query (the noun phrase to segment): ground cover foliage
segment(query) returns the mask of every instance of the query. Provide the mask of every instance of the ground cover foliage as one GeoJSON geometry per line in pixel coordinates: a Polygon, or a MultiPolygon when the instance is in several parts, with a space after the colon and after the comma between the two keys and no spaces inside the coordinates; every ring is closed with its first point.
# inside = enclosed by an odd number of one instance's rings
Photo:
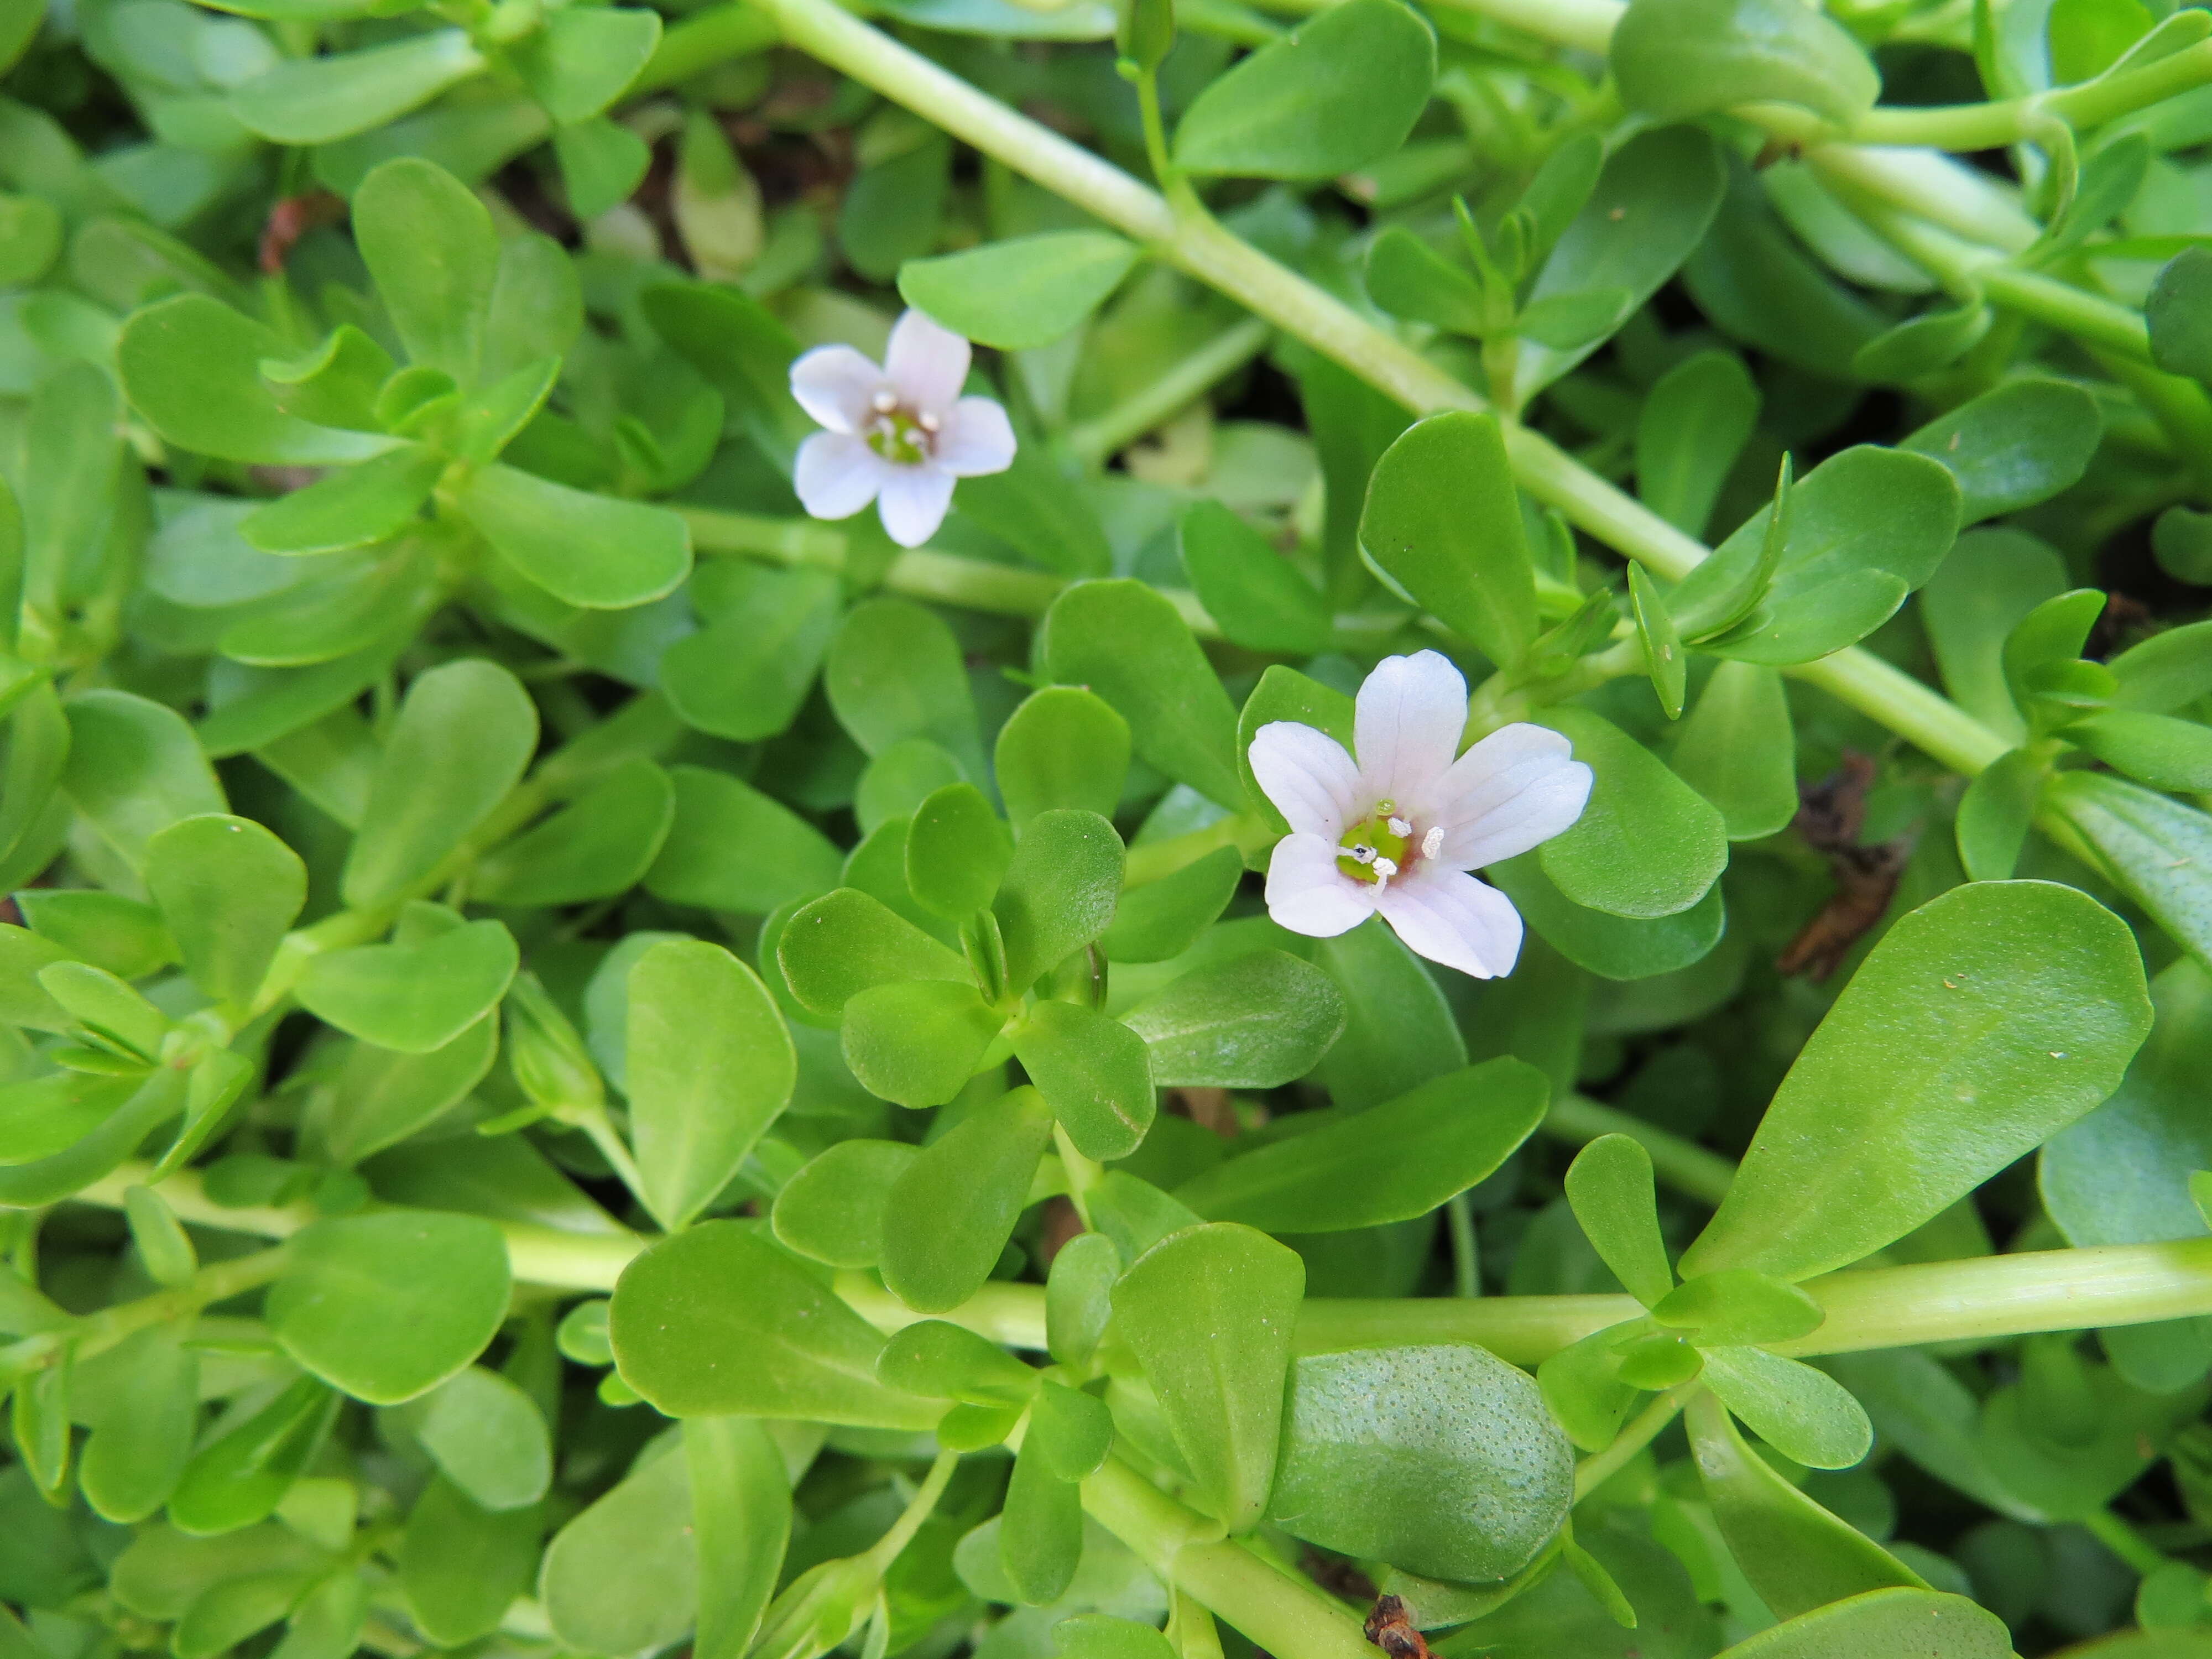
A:
{"type": "Polygon", "coordinates": [[[2161,0],[716,0],[665,10],[571,0],[0,1],[0,1659],[695,1653],[701,1659],[1832,1659],[2212,1653],[2212,16],[2161,0]],[[1384,696],[1414,675],[1449,695],[1429,777],[1465,744],[1553,769],[1552,819],[1447,845],[1410,795],[1313,807],[1280,759],[1376,768],[1384,696]],[[1317,825],[1328,925],[1269,870],[1317,825]],[[849,421],[793,363],[825,345],[858,392],[849,421]],[[1487,931],[1385,901],[1473,891],[1487,931]]]}

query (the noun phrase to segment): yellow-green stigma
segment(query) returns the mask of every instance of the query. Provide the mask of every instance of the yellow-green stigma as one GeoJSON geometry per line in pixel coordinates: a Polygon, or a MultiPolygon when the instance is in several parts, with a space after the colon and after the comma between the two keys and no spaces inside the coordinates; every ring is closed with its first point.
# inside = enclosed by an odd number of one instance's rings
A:
{"type": "Polygon", "coordinates": [[[873,405],[877,416],[866,435],[868,445],[881,457],[896,465],[917,465],[933,453],[939,423],[933,416],[916,413],[899,404],[892,392],[878,392],[873,405]]]}
{"type": "Polygon", "coordinates": [[[1371,885],[1385,883],[1406,866],[1411,843],[1410,826],[1395,814],[1395,801],[1378,801],[1367,818],[1348,828],[1339,843],[1343,850],[1336,860],[1338,868],[1346,875],[1371,885]]]}

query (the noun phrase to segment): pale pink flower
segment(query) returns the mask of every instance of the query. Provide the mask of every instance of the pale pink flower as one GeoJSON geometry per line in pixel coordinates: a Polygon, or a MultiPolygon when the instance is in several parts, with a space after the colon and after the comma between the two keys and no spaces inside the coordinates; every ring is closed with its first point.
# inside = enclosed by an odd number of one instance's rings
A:
{"type": "Polygon", "coordinates": [[[806,438],[797,452],[793,483],[805,512],[817,519],[843,520],[876,501],[885,532],[901,546],[917,547],[936,532],[948,510],[957,479],[1004,471],[1011,464],[1018,445],[1004,408],[989,398],[961,396],[972,355],[969,342],[911,308],[894,325],[881,367],[848,344],[819,346],[798,357],[790,370],[791,392],[807,414],[828,429],[806,438]]]}
{"type": "Polygon", "coordinates": [[[1414,952],[1481,979],[1510,973],[1520,949],[1523,924],[1507,896],[1467,872],[1526,851],[1571,827],[1586,806],[1593,776],[1564,736],[1530,723],[1510,724],[1456,755],[1468,708],[1464,678],[1437,652],[1384,659],[1362,684],[1356,701],[1356,760],[1325,732],[1297,722],[1272,722],[1257,731],[1249,753],[1255,779],[1292,830],[1273,849],[1265,895],[1273,921],[1302,935],[1333,938],[1379,912],[1414,952]]]}

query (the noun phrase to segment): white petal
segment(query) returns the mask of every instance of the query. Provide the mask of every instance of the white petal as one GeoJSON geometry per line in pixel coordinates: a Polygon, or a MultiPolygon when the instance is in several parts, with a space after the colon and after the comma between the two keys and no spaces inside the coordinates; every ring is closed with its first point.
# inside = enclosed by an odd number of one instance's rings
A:
{"type": "Polygon", "coordinates": [[[881,489],[879,508],[883,526],[894,542],[910,549],[924,543],[936,532],[949,509],[956,482],[951,475],[926,465],[890,465],[881,489]]]}
{"type": "Polygon", "coordinates": [[[1277,721],[1261,726],[1250,744],[1249,760],[1255,781],[1295,832],[1317,836],[1334,845],[1359,814],[1358,770],[1340,744],[1316,728],[1297,722],[1277,721]]]}
{"type": "Polygon", "coordinates": [[[998,402],[984,397],[962,398],[943,418],[933,458],[938,466],[957,477],[982,476],[1004,471],[1012,463],[1018,444],[1006,410],[998,402]]]}
{"type": "Polygon", "coordinates": [[[947,330],[919,309],[908,309],[893,326],[886,352],[884,369],[902,402],[917,411],[949,412],[960,396],[969,369],[972,350],[967,339],[947,330]]]}
{"type": "Polygon", "coordinates": [[[834,433],[853,433],[861,430],[873,414],[872,401],[877,392],[890,386],[884,370],[850,345],[833,344],[816,348],[800,356],[790,367],[790,384],[793,395],[811,418],[834,433]]]}
{"type": "Polygon", "coordinates": [[[823,432],[809,436],[799,446],[794,461],[793,488],[807,514],[816,519],[843,520],[860,511],[876,497],[893,469],[860,438],[844,433],[823,432]]]}
{"type": "Polygon", "coordinates": [[[1571,745],[1565,738],[1544,727],[1525,723],[1505,726],[1473,746],[1416,805],[1423,824],[1441,826],[1445,830],[1437,860],[1447,866],[1463,870],[1484,866],[1518,854],[1563,832],[1577,821],[1587,804],[1594,777],[1588,765],[1571,759],[1571,745]]]}
{"type": "Polygon", "coordinates": [[[1376,910],[1375,888],[1345,876],[1335,866],[1340,849],[1334,842],[1314,835],[1292,834],[1277,843],[1271,855],[1265,892],[1270,915],[1278,925],[1304,936],[1327,938],[1342,934],[1364,920],[1376,910]]]}
{"type": "Polygon", "coordinates": [[[1355,745],[1364,787],[1372,799],[1393,799],[1403,805],[1450,768],[1466,724],[1468,696],[1463,678],[1448,659],[1431,650],[1382,659],[1361,686],[1356,705],[1355,745]]]}
{"type": "Polygon", "coordinates": [[[1501,976],[1511,971],[1522,942],[1522,925],[1516,910],[1504,894],[1461,872],[1428,864],[1405,878],[1389,884],[1376,905],[1408,947],[1425,957],[1480,979],[1501,976]]]}

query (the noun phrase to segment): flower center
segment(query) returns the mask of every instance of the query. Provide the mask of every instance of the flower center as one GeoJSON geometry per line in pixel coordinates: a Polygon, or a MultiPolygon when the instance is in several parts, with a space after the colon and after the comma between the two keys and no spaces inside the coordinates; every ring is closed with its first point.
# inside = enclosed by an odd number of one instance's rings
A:
{"type": "Polygon", "coordinates": [[[876,393],[872,404],[874,416],[865,434],[866,442],[881,457],[896,465],[917,465],[932,456],[941,424],[935,415],[910,409],[900,403],[896,394],[887,390],[876,393]]]}
{"type": "Polygon", "coordinates": [[[1427,849],[1416,842],[1413,823],[1398,813],[1395,802],[1388,799],[1376,803],[1369,817],[1348,828],[1340,840],[1337,866],[1343,873],[1365,884],[1381,886],[1406,871],[1427,849]]]}

